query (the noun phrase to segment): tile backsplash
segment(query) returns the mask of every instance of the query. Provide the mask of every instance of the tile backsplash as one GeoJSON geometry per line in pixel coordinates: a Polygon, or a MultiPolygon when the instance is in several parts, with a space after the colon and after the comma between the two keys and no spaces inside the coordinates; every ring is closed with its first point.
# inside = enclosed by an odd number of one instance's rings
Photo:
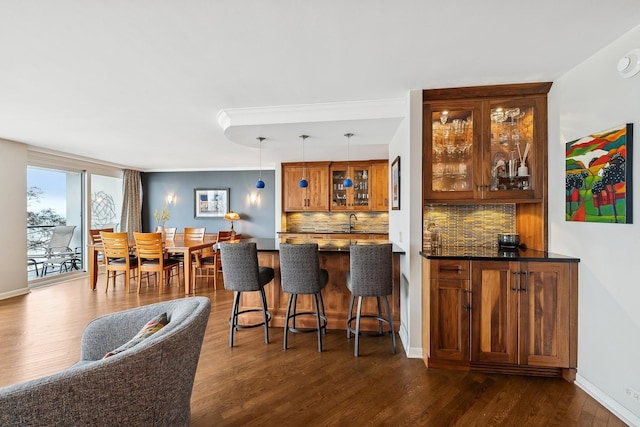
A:
{"type": "Polygon", "coordinates": [[[497,245],[497,233],[516,232],[516,204],[461,205],[433,205],[424,206],[423,243],[424,250],[429,250],[425,243],[428,241],[427,225],[434,222],[442,239],[442,246],[483,246],[488,247],[497,245]]]}
{"type": "Polygon", "coordinates": [[[358,219],[352,221],[354,231],[360,232],[381,233],[388,233],[389,227],[389,216],[387,212],[295,212],[291,213],[286,213],[283,219],[283,231],[292,232],[315,232],[319,233],[330,232],[340,232],[348,230],[349,218],[350,214],[354,213],[358,219]]]}

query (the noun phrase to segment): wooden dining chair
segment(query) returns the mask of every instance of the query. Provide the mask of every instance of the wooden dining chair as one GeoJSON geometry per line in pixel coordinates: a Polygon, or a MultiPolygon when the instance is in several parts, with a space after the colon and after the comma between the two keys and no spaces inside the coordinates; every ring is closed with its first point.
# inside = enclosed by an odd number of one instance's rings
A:
{"type": "MultiPolygon", "coordinates": [[[[155,230],[154,232],[163,234],[163,241],[174,241],[177,231],[177,227],[166,227],[156,226],[155,230]]],[[[178,259],[179,263],[175,265],[173,269],[171,270],[169,279],[170,281],[172,277],[177,276],[179,281],[181,281],[180,271],[180,267],[183,267],[182,256],[178,257],[174,255],[169,256],[173,259],[178,259]]]]}
{"type": "Polygon", "coordinates": [[[214,286],[214,290],[217,290],[218,281],[221,271],[222,273],[219,243],[231,240],[232,236],[231,231],[218,231],[216,241],[211,248],[211,252],[204,252],[200,254],[196,253],[192,268],[192,288],[195,293],[197,278],[205,278],[208,286],[210,278],[213,278],[214,286]]]}
{"type": "Polygon", "coordinates": [[[165,271],[168,275],[166,280],[169,285],[170,271],[178,265],[179,261],[171,258],[165,258],[165,255],[161,233],[146,233],[134,232],[134,237],[136,244],[136,248],[138,263],[138,293],[140,293],[141,287],[141,273],[145,272],[152,273],[156,273],[156,277],[160,274],[160,281],[156,280],[158,283],[159,293],[162,293],[162,284],[165,278],[165,271]]]}
{"type": "Polygon", "coordinates": [[[155,232],[162,232],[164,229],[164,237],[165,241],[171,241],[175,240],[175,238],[177,231],[177,227],[164,227],[156,226],[154,233],[155,232]]]}
{"type": "Polygon", "coordinates": [[[91,229],[89,231],[91,243],[97,247],[95,249],[98,254],[98,264],[105,264],[104,256],[104,252],[102,248],[102,237],[100,233],[104,231],[105,232],[114,232],[114,228],[112,226],[111,228],[91,229]]]}
{"type": "Polygon", "coordinates": [[[183,239],[186,240],[203,240],[205,236],[206,227],[185,227],[183,233],[183,239]]]}
{"type": "Polygon", "coordinates": [[[109,280],[111,277],[115,289],[116,276],[118,272],[124,273],[125,281],[125,291],[129,293],[130,285],[130,272],[138,267],[138,260],[135,255],[131,254],[129,248],[128,234],[125,232],[109,232],[101,231],[100,234],[104,251],[104,257],[106,269],[106,285],[105,292],[108,292],[109,280]]]}

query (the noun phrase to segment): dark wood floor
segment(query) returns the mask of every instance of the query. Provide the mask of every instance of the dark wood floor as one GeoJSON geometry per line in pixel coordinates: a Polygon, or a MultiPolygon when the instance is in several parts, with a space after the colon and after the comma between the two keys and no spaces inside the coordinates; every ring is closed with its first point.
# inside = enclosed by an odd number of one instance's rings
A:
{"type": "MultiPolygon", "coordinates": [[[[212,310],[196,376],[192,399],[192,426],[453,426],[625,426],[622,422],[578,387],[563,380],[434,370],[427,370],[421,359],[407,359],[399,344],[399,353],[392,356],[388,337],[362,337],[360,358],[353,358],[353,343],[345,337],[345,331],[331,330],[325,337],[325,352],[317,353],[315,333],[290,336],[290,349],[282,350],[282,328],[271,328],[271,344],[264,344],[261,329],[238,331],[235,348],[228,348],[228,318],[231,302],[231,292],[199,286],[199,294],[209,296],[212,302],[212,310]]],[[[63,369],[78,359],[81,333],[87,322],[99,315],[161,300],[184,297],[181,287],[172,286],[159,296],[155,288],[144,288],[141,294],[125,294],[122,284],[104,294],[104,276],[100,276],[98,291],[90,291],[86,278],[34,290],[28,295],[0,301],[0,386],[39,377],[63,369]]]]}

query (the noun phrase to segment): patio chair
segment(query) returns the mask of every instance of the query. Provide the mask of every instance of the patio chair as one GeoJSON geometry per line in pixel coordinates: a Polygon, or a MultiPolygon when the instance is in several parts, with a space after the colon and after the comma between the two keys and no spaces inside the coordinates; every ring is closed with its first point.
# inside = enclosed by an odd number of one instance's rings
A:
{"type": "Polygon", "coordinates": [[[58,225],[53,228],[53,232],[44,253],[28,255],[28,265],[35,265],[36,275],[39,276],[38,265],[42,265],[41,276],[44,277],[47,273],[50,267],[58,267],[61,274],[63,270],[67,271],[75,269],[79,269],[80,258],[78,253],[69,247],[71,241],[75,230],[76,226],[66,226],[58,225]]]}

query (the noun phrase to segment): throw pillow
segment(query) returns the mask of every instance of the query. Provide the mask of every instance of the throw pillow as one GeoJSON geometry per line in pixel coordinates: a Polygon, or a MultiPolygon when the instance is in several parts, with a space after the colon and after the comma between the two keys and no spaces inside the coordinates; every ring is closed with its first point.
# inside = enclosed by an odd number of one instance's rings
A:
{"type": "Polygon", "coordinates": [[[133,347],[160,330],[168,323],[167,314],[163,313],[155,317],[148,322],[131,340],[117,348],[105,354],[104,358],[112,356],[133,347]]]}

